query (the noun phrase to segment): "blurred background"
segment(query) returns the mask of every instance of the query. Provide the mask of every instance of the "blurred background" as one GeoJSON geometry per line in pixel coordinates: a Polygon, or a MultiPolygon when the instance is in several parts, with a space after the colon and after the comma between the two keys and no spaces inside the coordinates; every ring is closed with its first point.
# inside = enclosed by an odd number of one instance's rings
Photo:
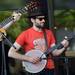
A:
{"type": "MultiPolygon", "coordinates": [[[[63,39],[66,34],[67,36],[69,32],[75,32],[75,0],[38,0],[43,4],[44,8],[43,8],[48,15],[46,16],[48,17],[47,20],[47,28],[52,29],[55,34],[55,36],[58,44],[62,39],[63,39]]],[[[75,70],[75,57],[74,59],[75,55],[75,39],[73,39],[70,44],[70,45],[67,50],[67,51],[63,53],[60,57],[55,59],[56,68],[55,75],[67,75],[67,70],[69,70],[68,71],[69,75],[75,75],[74,68],[75,70]],[[68,59],[68,69],[67,69],[66,70],[65,64],[66,66],[65,62],[66,63],[65,59],[68,59]]],[[[7,18],[11,16],[13,11],[19,9],[19,8],[23,8],[26,4],[26,1],[28,0],[0,0],[0,22],[4,21],[7,18]]],[[[28,14],[26,13],[25,15],[24,13],[21,17],[21,19],[13,24],[11,25],[13,26],[9,27],[9,30],[8,28],[6,32],[7,34],[7,38],[13,43],[18,35],[24,30],[30,27],[31,27],[30,23],[27,17],[28,14]]],[[[7,74],[14,75],[21,75],[22,71],[22,66],[20,61],[14,59],[8,58],[7,54],[10,47],[6,41],[4,41],[5,53],[6,58],[6,62],[7,66],[6,65],[7,70],[7,74]]],[[[0,57],[1,61],[0,62],[0,72],[2,69],[2,48],[1,46],[2,42],[0,42],[0,50],[1,48],[0,57]]],[[[21,50],[20,53],[22,53],[21,50]]]]}

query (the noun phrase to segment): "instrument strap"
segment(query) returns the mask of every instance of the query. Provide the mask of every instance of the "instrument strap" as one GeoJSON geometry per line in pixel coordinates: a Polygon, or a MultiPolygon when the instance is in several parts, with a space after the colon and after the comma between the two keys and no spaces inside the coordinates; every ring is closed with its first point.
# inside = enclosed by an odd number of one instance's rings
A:
{"type": "Polygon", "coordinates": [[[45,29],[42,31],[44,32],[44,36],[46,48],[47,51],[48,49],[48,44],[47,37],[45,29]]]}
{"type": "MultiPolygon", "coordinates": [[[[48,46],[47,35],[46,30],[45,32],[45,28],[43,31],[44,33],[45,43],[46,47],[46,51],[45,54],[47,51],[48,49],[49,51],[48,46]]],[[[52,59],[52,57],[53,56],[51,52],[50,54],[46,55],[48,59],[49,55],[52,59]]]]}
{"type": "MultiPolygon", "coordinates": [[[[48,43],[47,38],[47,34],[44,28],[43,33],[44,31],[44,36],[46,48],[46,52],[48,49],[48,43]]],[[[49,55],[46,55],[48,61],[48,59],[49,55]]],[[[47,63],[45,67],[47,68],[47,63]]],[[[51,55],[52,55],[52,54],[51,53],[51,55]]]]}

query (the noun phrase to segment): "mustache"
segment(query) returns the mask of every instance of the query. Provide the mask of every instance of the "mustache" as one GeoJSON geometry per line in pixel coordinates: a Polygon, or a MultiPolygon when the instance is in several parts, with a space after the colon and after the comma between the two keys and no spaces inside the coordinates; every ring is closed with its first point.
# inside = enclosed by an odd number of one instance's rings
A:
{"type": "Polygon", "coordinates": [[[40,29],[44,29],[45,27],[45,25],[41,26],[40,24],[36,24],[36,27],[40,29]]]}

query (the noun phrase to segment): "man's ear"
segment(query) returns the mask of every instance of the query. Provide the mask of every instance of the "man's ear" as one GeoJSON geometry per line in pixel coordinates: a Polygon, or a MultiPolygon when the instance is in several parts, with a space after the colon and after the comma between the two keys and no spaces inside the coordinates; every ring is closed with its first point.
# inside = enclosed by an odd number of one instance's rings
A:
{"type": "Polygon", "coordinates": [[[32,23],[34,23],[34,19],[32,18],[30,19],[32,23]]]}

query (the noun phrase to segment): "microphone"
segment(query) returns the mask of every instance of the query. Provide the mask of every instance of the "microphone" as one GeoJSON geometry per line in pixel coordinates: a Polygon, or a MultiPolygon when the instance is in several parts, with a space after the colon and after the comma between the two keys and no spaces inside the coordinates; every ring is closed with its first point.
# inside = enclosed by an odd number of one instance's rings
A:
{"type": "Polygon", "coordinates": [[[3,37],[4,34],[6,37],[6,33],[5,29],[1,28],[0,31],[0,41],[2,41],[3,37]]]}

